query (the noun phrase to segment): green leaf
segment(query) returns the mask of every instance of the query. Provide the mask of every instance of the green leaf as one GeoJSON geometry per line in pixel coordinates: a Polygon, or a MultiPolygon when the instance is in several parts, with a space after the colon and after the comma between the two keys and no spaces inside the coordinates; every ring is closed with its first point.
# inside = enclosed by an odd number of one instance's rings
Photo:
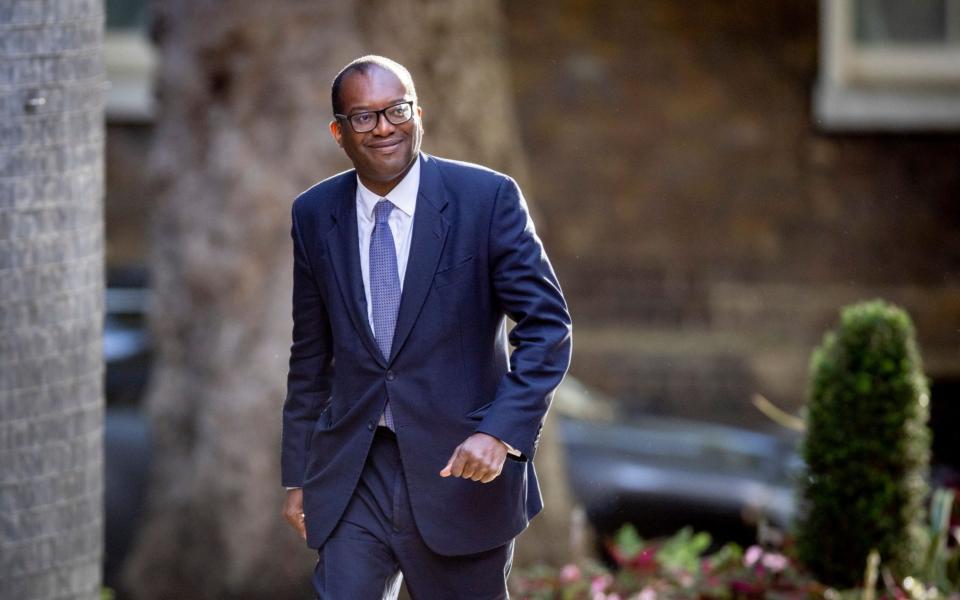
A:
{"type": "Polygon", "coordinates": [[[710,546],[711,538],[707,532],[693,533],[692,527],[685,527],[671,537],[667,539],[657,552],[656,559],[666,568],[675,570],[681,569],[690,573],[699,573],[699,556],[710,546]]]}
{"type": "Polygon", "coordinates": [[[614,544],[625,560],[629,560],[637,556],[646,546],[644,541],[632,524],[626,524],[619,529],[614,537],[614,544]]]}

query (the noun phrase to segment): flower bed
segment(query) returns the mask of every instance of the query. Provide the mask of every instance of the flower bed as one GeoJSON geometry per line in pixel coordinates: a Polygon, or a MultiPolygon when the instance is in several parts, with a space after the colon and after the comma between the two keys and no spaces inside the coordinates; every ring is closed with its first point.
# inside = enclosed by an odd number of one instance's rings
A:
{"type": "Polygon", "coordinates": [[[877,556],[872,554],[864,579],[879,591],[836,590],[817,582],[795,558],[791,541],[780,536],[778,544],[753,545],[744,550],[732,542],[708,554],[711,541],[709,534],[685,528],[670,538],[644,541],[632,526],[626,525],[605,545],[614,565],[613,569],[600,563],[568,564],[560,568],[538,566],[517,573],[512,579],[513,593],[522,600],[808,600],[960,600],[958,591],[947,592],[909,577],[898,583],[880,564],[877,556]]]}

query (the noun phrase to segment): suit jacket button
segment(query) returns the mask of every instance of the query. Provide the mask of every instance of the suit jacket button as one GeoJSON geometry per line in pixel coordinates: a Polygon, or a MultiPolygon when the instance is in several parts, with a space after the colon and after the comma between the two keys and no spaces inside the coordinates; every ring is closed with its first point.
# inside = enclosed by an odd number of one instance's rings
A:
{"type": "Polygon", "coordinates": [[[368,430],[373,431],[375,428],[374,422],[369,420],[367,424],[368,430]]]}
{"type": "Polygon", "coordinates": [[[393,381],[395,378],[395,374],[392,370],[388,370],[386,373],[386,377],[387,381],[393,381]]]}

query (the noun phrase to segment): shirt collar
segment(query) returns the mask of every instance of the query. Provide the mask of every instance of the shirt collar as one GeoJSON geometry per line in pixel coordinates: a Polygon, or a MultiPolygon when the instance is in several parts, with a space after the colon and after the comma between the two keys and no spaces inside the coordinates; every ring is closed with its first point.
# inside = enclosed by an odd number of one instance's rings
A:
{"type": "MultiPolygon", "coordinates": [[[[407,215],[412,217],[415,210],[417,194],[419,190],[420,170],[420,158],[418,157],[406,175],[385,197],[407,215]]],[[[365,187],[357,176],[357,196],[358,210],[367,218],[373,221],[373,215],[376,204],[383,198],[365,187]]]]}

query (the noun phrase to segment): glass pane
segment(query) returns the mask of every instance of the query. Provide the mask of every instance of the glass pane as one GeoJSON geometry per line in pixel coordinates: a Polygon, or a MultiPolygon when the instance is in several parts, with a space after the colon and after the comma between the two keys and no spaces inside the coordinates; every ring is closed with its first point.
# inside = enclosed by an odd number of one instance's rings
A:
{"type": "Polygon", "coordinates": [[[106,0],[106,25],[108,29],[133,29],[146,30],[148,19],[148,0],[106,0]]]}
{"type": "Polygon", "coordinates": [[[855,40],[864,43],[941,43],[947,40],[947,0],[855,0],[855,40]]]}

